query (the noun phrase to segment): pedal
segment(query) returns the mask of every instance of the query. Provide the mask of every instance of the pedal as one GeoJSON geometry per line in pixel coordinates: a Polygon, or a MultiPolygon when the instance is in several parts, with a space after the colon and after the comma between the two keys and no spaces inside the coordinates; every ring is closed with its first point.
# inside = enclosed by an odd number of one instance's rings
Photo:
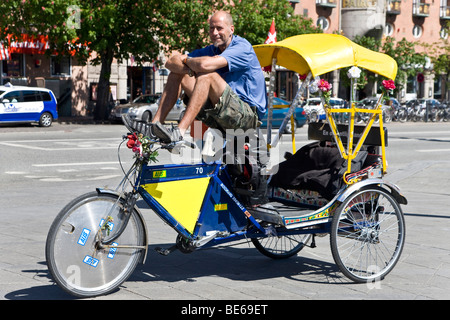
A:
{"type": "Polygon", "coordinates": [[[155,250],[156,252],[164,256],[166,256],[174,251],[178,249],[177,245],[174,245],[168,248],[166,248],[156,247],[155,250]]]}

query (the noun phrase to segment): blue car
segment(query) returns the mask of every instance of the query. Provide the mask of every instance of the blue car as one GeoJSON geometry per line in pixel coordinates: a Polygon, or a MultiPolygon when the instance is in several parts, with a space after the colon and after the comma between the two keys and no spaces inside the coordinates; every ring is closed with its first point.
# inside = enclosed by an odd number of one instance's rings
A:
{"type": "MultiPolygon", "coordinates": [[[[273,104],[272,128],[279,128],[289,109],[290,103],[286,101],[276,97],[274,97],[273,104]]],[[[293,129],[289,120],[286,126],[284,133],[290,133],[295,132],[296,128],[302,127],[307,121],[306,114],[302,107],[296,107],[294,111],[294,127],[293,129]]],[[[265,116],[262,120],[262,128],[267,128],[267,112],[265,116]]]]}
{"type": "Polygon", "coordinates": [[[4,86],[0,86],[0,123],[19,123],[36,122],[43,127],[50,127],[54,119],[58,119],[57,105],[57,101],[52,91],[44,88],[18,86],[14,86],[9,84],[4,86]]]}

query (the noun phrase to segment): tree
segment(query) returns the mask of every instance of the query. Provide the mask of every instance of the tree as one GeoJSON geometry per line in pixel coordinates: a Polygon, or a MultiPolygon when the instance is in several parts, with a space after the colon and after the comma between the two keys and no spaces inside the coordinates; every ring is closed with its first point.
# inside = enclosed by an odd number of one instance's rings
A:
{"type": "Polygon", "coordinates": [[[404,86],[405,82],[409,76],[415,76],[419,72],[423,71],[423,69],[426,63],[425,55],[420,53],[416,52],[415,47],[415,43],[408,41],[404,38],[396,43],[394,37],[386,37],[381,49],[382,51],[396,60],[398,67],[397,78],[396,76],[398,87],[397,85],[396,91],[400,90],[404,86]]]}
{"type": "Polygon", "coordinates": [[[50,47],[47,54],[59,53],[61,55],[72,53],[82,62],[88,61],[93,64],[101,64],[101,69],[97,94],[97,103],[93,117],[98,120],[106,119],[108,110],[111,67],[113,60],[123,61],[133,56],[137,63],[157,60],[160,52],[169,53],[174,50],[180,51],[191,50],[209,43],[208,27],[208,18],[213,11],[226,8],[234,15],[237,33],[247,38],[253,44],[264,43],[272,18],[276,19],[279,39],[289,36],[307,32],[319,32],[317,28],[313,27],[312,20],[293,15],[293,11],[287,1],[261,0],[235,1],[235,7],[228,5],[229,1],[217,0],[38,0],[1,0],[0,5],[0,39],[6,39],[6,35],[17,37],[24,33],[32,35],[48,35],[50,47]]]}
{"type": "Polygon", "coordinates": [[[309,33],[319,33],[323,31],[319,28],[314,26],[312,19],[297,15],[294,15],[294,11],[288,1],[270,0],[239,0],[224,8],[232,14],[235,27],[235,33],[245,38],[253,45],[264,43],[266,39],[272,20],[275,19],[277,35],[277,40],[279,41],[291,36],[309,33]]]}

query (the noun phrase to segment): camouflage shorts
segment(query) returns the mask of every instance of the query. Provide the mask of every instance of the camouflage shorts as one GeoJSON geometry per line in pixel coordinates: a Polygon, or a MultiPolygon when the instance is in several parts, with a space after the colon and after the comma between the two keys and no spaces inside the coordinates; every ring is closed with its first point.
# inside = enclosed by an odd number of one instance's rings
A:
{"type": "Polygon", "coordinates": [[[256,129],[259,122],[255,107],[250,106],[241,100],[237,94],[227,85],[219,101],[214,107],[209,99],[197,115],[197,119],[205,123],[208,127],[226,130],[227,129],[241,129],[245,131],[249,129],[256,129]]]}

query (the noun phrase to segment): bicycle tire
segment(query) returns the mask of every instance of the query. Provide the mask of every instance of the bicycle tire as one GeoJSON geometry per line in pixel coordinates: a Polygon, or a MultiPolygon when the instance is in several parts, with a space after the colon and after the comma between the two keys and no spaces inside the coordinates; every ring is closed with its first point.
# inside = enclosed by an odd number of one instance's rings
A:
{"type": "Polygon", "coordinates": [[[368,283],[383,279],[393,269],[400,257],[405,240],[405,225],[404,216],[399,204],[393,196],[383,188],[375,186],[357,191],[350,195],[340,206],[333,216],[330,237],[331,250],[335,262],[343,274],[354,282],[361,283],[368,283]]]}
{"type": "MultiPolygon", "coordinates": [[[[111,216],[113,220],[110,225],[109,237],[116,231],[120,229],[120,223],[125,215],[119,210],[123,203],[123,199],[114,194],[91,192],[78,197],[65,206],[56,217],[50,228],[46,243],[46,260],[51,275],[55,282],[65,291],[75,296],[84,298],[108,294],[117,289],[133,272],[137,265],[142,259],[145,250],[134,248],[113,248],[97,249],[96,235],[99,230],[107,237],[108,230],[100,230],[107,216],[111,216]]],[[[133,209],[127,226],[124,231],[114,243],[122,245],[145,246],[145,228],[139,214],[133,209]]]]}
{"type": "Polygon", "coordinates": [[[299,234],[297,235],[270,236],[262,238],[251,238],[252,243],[259,252],[268,257],[272,259],[285,259],[291,257],[295,255],[303,249],[310,240],[312,235],[310,234],[299,234]]]}

